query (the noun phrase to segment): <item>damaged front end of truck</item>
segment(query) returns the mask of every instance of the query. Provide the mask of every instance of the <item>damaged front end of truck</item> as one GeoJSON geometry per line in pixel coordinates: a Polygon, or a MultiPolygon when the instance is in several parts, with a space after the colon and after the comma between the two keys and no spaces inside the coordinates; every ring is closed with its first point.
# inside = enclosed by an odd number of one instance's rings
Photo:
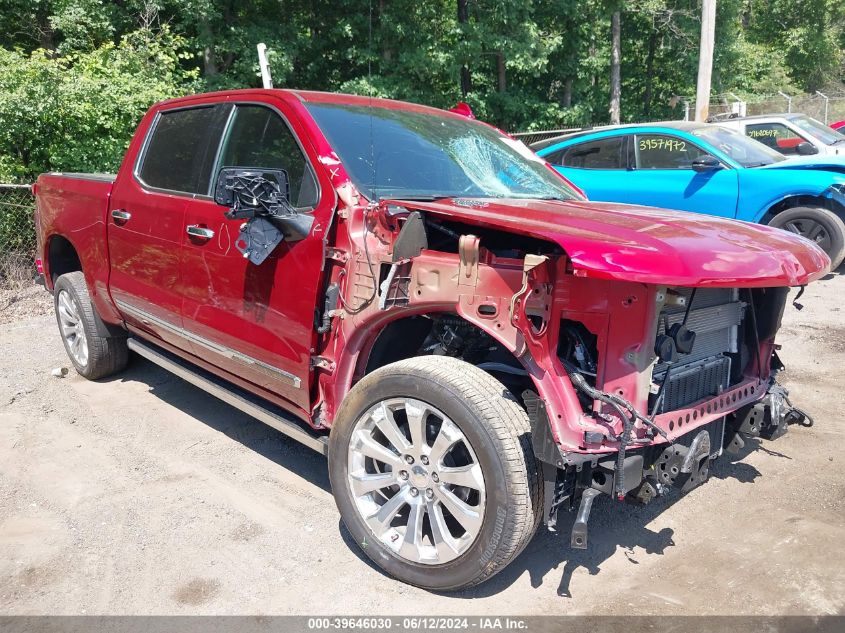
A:
{"type": "MultiPolygon", "coordinates": [[[[711,461],[752,437],[777,438],[793,423],[811,425],[811,417],[793,406],[775,377],[780,367],[775,340],[791,287],[802,287],[827,273],[830,261],[821,249],[803,238],[775,229],[713,217],[625,205],[586,202],[543,162],[494,129],[418,106],[349,98],[342,103],[329,95],[306,93],[307,110],[327,137],[320,147],[320,161],[330,173],[338,200],[337,218],[326,238],[325,303],[317,316],[312,393],[315,427],[330,428],[345,397],[372,373],[403,360],[423,356],[453,357],[492,375],[529,416],[532,451],[542,470],[543,521],[554,530],[561,508],[578,512],[570,540],[573,547],[587,548],[590,506],[598,494],[645,504],[671,486],[687,491],[707,480],[711,461]]],[[[389,478],[390,468],[374,468],[369,476],[389,478]]]]}
{"type": "Polygon", "coordinates": [[[544,467],[545,496],[544,518],[549,529],[555,529],[560,508],[577,512],[571,535],[571,547],[585,549],[588,543],[587,525],[593,499],[602,492],[620,500],[646,504],[672,486],[685,493],[708,480],[710,463],[725,451],[737,453],[748,438],[774,439],[784,434],[789,424],[812,425],[812,417],[790,403],[786,390],[775,379],[780,366],[773,341],[787,300],[788,288],[716,288],[652,286],[645,290],[643,299],[654,309],[647,319],[651,330],[640,347],[632,347],[610,328],[591,331],[583,322],[562,318],[557,356],[578,396],[583,415],[602,429],[585,429],[578,449],[566,450],[540,431],[550,425],[548,408],[542,399],[527,392],[524,399],[534,428],[533,446],[544,467]],[[598,341],[602,333],[608,337],[602,353],[598,341]]]}
{"type": "MultiPolygon", "coordinates": [[[[492,374],[520,400],[531,421],[533,450],[544,471],[544,523],[554,531],[561,508],[578,512],[571,534],[571,547],[587,548],[587,523],[593,498],[604,493],[618,500],[647,503],[671,486],[686,492],[707,480],[710,463],[726,450],[736,452],[749,437],[778,438],[790,424],[812,425],[810,416],[793,406],[775,377],[780,368],[775,341],[791,286],[803,286],[828,270],[825,254],[801,239],[775,230],[642,208],[613,208],[574,202],[531,202],[455,199],[438,201],[387,200],[359,217],[379,239],[368,255],[361,249],[343,264],[346,290],[357,289],[346,302],[363,305],[370,294],[378,298],[359,313],[344,311],[335,345],[348,353],[329,353],[331,371],[322,377],[328,412],[347,386],[378,367],[407,356],[434,354],[458,357],[492,374]]],[[[343,220],[356,221],[354,210],[343,220]]]]}

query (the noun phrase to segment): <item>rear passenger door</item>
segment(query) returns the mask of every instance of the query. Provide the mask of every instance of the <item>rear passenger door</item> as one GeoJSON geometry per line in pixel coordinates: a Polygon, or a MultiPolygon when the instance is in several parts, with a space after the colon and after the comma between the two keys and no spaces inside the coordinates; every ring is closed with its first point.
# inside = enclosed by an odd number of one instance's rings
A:
{"type": "Polygon", "coordinates": [[[323,260],[323,236],[335,204],[333,191],[329,185],[319,188],[317,172],[294,131],[291,117],[283,114],[283,102],[233,104],[212,174],[225,167],[281,168],[288,172],[291,203],[301,211],[316,216],[311,234],[301,241],[280,243],[262,265],[251,264],[234,246],[243,220],[230,220],[224,217],[225,208],[216,204],[209,196],[199,196],[188,202],[181,236],[183,293],[182,312],[185,328],[191,332],[195,354],[236,376],[292,403],[302,412],[307,411],[310,403],[308,379],[312,344],[314,337],[314,313],[323,260]],[[198,237],[196,228],[204,229],[206,237],[198,237]]]}
{"type": "Polygon", "coordinates": [[[707,151],[685,138],[669,134],[651,133],[633,135],[632,150],[634,168],[624,181],[624,195],[616,199],[621,201],[670,209],[697,212],[726,217],[735,217],[738,195],[738,180],[737,171],[724,164],[722,169],[696,173],[692,168],[692,161],[708,155],[707,151]]]}
{"type": "Polygon", "coordinates": [[[546,158],[557,170],[583,190],[589,199],[599,201],[617,201],[620,191],[620,185],[624,178],[628,168],[628,142],[626,134],[590,140],[570,146],[551,155],[546,158]]]}
{"type": "MultiPolygon", "coordinates": [[[[222,106],[213,105],[159,110],[148,115],[138,129],[144,135],[136,163],[122,167],[112,192],[107,231],[110,265],[109,291],[128,323],[182,349],[191,351],[183,332],[181,312],[183,285],[180,269],[180,256],[187,204],[198,194],[207,192],[210,172],[225,120],[222,106]]],[[[137,150],[133,145],[129,154],[137,150]]]]}

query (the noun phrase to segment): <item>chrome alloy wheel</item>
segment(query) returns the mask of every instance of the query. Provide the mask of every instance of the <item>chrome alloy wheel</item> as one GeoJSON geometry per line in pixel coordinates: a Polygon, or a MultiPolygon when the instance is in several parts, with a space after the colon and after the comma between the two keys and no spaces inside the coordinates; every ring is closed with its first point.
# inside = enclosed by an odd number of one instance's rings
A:
{"type": "Polygon", "coordinates": [[[68,351],[77,364],[82,367],[88,366],[88,344],[79,310],[72,296],[68,291],[63,289],[59,293],[57,300],[57,307],[60,329],[68,351]]]}
{"type": "Polygon", "coordinates": [[[413,562],[434,565],[448,562],[466,552],[476,539],[483,525],[486,497],[483,473],[469,440],[455,423],[433,406],[413,398],[393,398],[380,401],[368,410],[356,421],[348,451],[348,483],[358,512],[375,537],[399,556],[413,562]]]}

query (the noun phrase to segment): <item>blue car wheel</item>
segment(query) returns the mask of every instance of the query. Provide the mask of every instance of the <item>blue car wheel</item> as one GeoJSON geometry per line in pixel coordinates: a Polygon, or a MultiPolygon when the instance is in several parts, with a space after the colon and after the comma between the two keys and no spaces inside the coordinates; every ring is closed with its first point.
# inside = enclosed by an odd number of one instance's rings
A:
{"type": "Polygon", "coordinates": [[[839,216],[827,209],[820,207],[796,207],[785,210],[774,216],[769,225],[796,233],[814,242],[830,256],[832,270],[837,268],[845,258],[845,224],[839,216]]]}

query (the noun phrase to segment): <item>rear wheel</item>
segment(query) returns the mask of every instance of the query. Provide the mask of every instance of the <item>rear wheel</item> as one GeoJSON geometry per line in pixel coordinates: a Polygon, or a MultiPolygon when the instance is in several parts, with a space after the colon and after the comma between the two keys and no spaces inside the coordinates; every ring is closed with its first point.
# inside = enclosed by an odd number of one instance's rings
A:
{"type": "Polygon", "coordinates": [[[828,209],[820,207],[794,207],[783,211],[772,218],[768,225],[795,233],[814,242],[826,252],[831,260],[831,270],[836,269],[845,258],[845,222],[836,214],[828,209]]]}
{"type": "Polygon", "coordinates": [[[480,583],[505,567],[529,542],[539,522],[542,506],[540,472],[530,444],[530,426],[525,412],[502,385],[490,375],[462,361],[446,357],[417,357],[388,365],[365,377],[347,396],[337,414],[330,439],[329,469],[333,492],[346,527],[367,554],[380,567],[400,580],[429,589],[454,590],[480,583]]]}
{"type": "Polygon", "coordinates": [[[55,311],[60,333],[67,353],[77,372],[84,377],[92,380],[105,377],[123,369],[128,362],[128,349],[125,336],[113,335],[97,314],[89,295],[83,273],[77,271],[61,275],[55,282],[54,291],[55,311]]]}

